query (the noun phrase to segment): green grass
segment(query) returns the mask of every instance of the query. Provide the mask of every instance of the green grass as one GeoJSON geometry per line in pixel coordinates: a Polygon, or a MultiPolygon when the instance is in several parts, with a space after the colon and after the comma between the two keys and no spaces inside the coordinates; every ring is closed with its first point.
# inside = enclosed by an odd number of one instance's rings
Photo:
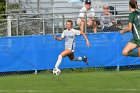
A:
{"type": "Polygon", "coordinates": [[[28,75],[19,75],[1,76],[0,79],[0,93],[140,93],[140,71],[119,71],[121,72],[113,71],[105,72],[107,71],[83,72],[80,73],[72,72],[67,73],[62,71],[62,74],[58,76],[53,75],[50,73],[43,73],[36,75],[32,74],[28,75]]]}

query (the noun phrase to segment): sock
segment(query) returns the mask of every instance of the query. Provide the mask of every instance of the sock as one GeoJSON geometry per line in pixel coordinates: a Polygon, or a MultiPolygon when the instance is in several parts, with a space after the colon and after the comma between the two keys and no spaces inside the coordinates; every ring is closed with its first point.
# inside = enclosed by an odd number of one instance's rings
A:
{"type": "Polygon", "coordinates": [[[55,65],[55,68],[59,68],[60,65],[62,60],[62,56],[60,55],[59,54],[58,59],[55,65]]]}
{"type": "Polygon", "coordinates": [[[83,57],[75,57],[73,61],[83,61],[83,57]]]}
{"type": "Polygon", "coordinates": [[[136,57],[140,57],[139,56],[138,52],[134,51],[130,51],[128,54],[128,56],[136,57]]]}

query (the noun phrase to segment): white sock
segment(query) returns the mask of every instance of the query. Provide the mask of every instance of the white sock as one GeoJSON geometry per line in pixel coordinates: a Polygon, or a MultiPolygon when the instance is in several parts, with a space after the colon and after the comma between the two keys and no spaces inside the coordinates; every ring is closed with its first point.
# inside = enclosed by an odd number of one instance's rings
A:
{"type": "Polygon", "coordinates": [[[81,57],[78,57],[74,58],[74,61],[83,61],[83,58],[81,57]]]}
{"type": "Polygon", "coordinates": [[[58,59],[55,65],[55,68],[59,68],[59,64],[60,65],[62,60],[62,56],[60,55],[59,54],[58,59]]]}

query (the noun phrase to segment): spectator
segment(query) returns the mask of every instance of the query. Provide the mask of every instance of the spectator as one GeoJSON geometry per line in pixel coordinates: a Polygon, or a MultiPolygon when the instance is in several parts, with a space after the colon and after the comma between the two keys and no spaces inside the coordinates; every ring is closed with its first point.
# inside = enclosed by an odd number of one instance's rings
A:
{"type": "Polygon", "coordinates": [[[110,26],[114,25],[113,24],[112,21],[115,21],[109,16],[111,16],[113,15],[109,12],[110,10],[108,3],[104,3],[103,6],[103,13],[100,14],[101,18],[100,19],[100,23],[103,27],[103,30],[108,30],[110,26]]]}
{"type": "Polygon", "coordinates": [[[110,17],[112,16],[112,13],[110,13],[110,8],[108,3],[104,3],[103,6],[103,13],[100,14],[101,18],[100,19],[100,23],[103,27],[102,26],[103,31],[118,31],[121,30],[117,27],[116,26],[116,21],[114,17],[110,17]]]}
{"type": "Polygon", "coordinates": [[[80,30],[83,31],[84,31],[85,23],[87,19],[87,26],[90,27],[92,26],[93,28],[94,33],[96,33],[97,32],[96,21],[94,17],[95,15],[94,9],[92,8],[91,7],[91,1],[90,0],[86,0],[85,2],[85,6],[80,10],[79,17],[77,20],[77,24],[80,26],[80,30]],[[87,18],[85,21],[85,16],[87,16],[87,18]]]}

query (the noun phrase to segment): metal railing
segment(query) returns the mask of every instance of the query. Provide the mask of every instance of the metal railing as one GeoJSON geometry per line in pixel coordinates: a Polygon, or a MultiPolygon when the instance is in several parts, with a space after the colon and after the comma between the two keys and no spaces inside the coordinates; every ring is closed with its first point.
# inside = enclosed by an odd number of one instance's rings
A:
{"type": "MultiPolygon", "coordinates": [[[[49,34],[54,34],[61,33],[65,28],[65,23],[67,19],[71,19],[74,23],[74,28],[78,28],[79,30],[79,26],[76,23],[78,16],[79,12],[73,12],[69,13],[48,13],[50,14],[42,13],[29,13],[31,14],[18,13],[16,16],[16,18],[13,18],[12,15],[6,15],[10,17],[10,19],[6,18],[8,19],[1,19],[6,22],[5,23],[1,23],[0,26],[2,25],[6,25],[2,27],[0,30],[5,30],[1,32],[8,31],[5,33],[7,33],[6,35],[9,36],[9,34],[10,33],[12,33],[10,34],[11,36],[26,35],[39,35],[44,34],[42,35],[49,34]],[[20,16],[29,16],[29,15],[32,17],[28,18],[30,17],[23,18],[21,17],[20,19],[20,16]],[[11,24],[11,28],[8,27],[10,27],[9,25],[11,24]],[[55,16],[50,16],[53,15],[55,16]],[[72,15],[74,16],[69,16],[72,15]],[[9,23],[10,21],[11,23],[9,23]],[[10,32],[9,31],[10,31],[12,32],[10,32]]],[[[122,15],[113,15],[109,17],[115,17],[115,19],[121,21],[122,25],[121,26],[121,29],[123,25],[126,25],[126,21],[128,20],[128,14],[122,15]]],[[[96,15],[95,18],[98,19],[103,16],[100,16],[96,15]]],[[[87,26],[85,24],[85,32],[89,32],[87,30],[87,26]]],[[[104,12],[102,11],[98,12],[96,12],[96,14],[99,13],[104,12]]],[[[2,36],[6,36],[5,35],[6,34],[1,33],[2,34],[3,34],[2,36]]],[[[101,27],[101,25],[98,25],[98,27],[101,27]]]]}

